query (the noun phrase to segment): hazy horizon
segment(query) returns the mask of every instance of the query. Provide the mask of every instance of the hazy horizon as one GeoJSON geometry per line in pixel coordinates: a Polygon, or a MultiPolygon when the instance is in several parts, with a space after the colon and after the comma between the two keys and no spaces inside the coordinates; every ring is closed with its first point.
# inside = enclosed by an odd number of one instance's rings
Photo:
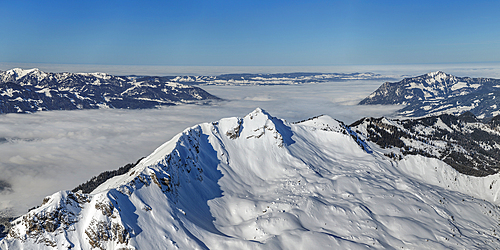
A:
{"type": "Polygon", "coordinates": [[[60,73],[64,72],[77,73],[89,73],[100,72],[115,75],[150,75],[161,76],[184,75],[216,75],[236,73],[281,73],[304,72],[331,73],[361,73],[370,72],[397,78],[408,76],[415,76],[424,74],[435,71],[443,71],[457,76],[480,77],[500,78],[500,62],[474,63],[463,63],[421,64],[376,65],[351,65],[317,66],[176,66],[144,65],[121,65],[65,64],[29,63],[12,63],[0,62],[0,70],[4,71],[15,68],[29,69],[36,68],[46,72],[60,73]]]}

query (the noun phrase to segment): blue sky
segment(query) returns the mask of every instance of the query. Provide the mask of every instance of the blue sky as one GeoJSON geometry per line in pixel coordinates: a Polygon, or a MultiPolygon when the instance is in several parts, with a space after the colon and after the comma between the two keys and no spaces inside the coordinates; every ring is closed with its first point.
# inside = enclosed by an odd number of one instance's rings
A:
{"type": "Polygon", "coordinates": [[[316,0],[302,1],[195,1],[191,0],[173,1],[126,0],[116,1],[49,1],[18,0],[3,2],[0,11],[0,62],[25,63],[134,65],[236,66],[301,66],[348,65],[489,62],[500,61],[500,1],[320,1],[316,0]]]}

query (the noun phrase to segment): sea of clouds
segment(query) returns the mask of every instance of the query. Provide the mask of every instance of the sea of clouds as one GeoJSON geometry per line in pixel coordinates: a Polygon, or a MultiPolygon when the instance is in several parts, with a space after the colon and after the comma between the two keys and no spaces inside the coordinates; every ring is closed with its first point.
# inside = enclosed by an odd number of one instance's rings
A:
{"type": "MultiPolygon", "coordinates": [[[[0,213],[15,215],[23,214],[29,208],[40,204],[44,197],[60,190],[70,190],[103,171],[116,169],[128,163],[136,162],[140,158],[146,156],[159,146],[187,128],[203,122],[216,121],[224,117],[243,116],[259,107],[280,118],[293,122],[324,114],[349,124],[363,117],[369,116],[376,117],[392,115],[400,107],[392,106],[357,106],[358,102],[379,87],[383,82],[372,80],[299,85],[257,86],[201,86],[207,91],[225,100],[209,105],[184,105],[146,110],[113,110],[109,109],[95,110],[61,111],[40,112],[32,114],[12,114],[0,115],[0,213]]],[[[388,67],[372,68],[361,66],[357,68],[345,68],[337,70],[319,67],[315,68],[283,67],[267,68],[266,72],[263,67],[231,68],[209,67],[199,68],[193,67],[169,69],[172,71],[160,73],[161,68],[136,67],[114,66],[103,67],[96,66],[70,69],[55,65],[52,69],[38,68],[50,72],[91,72],[98,71],[121,75],[137,74],[160,75],[187,74],[191,71],[199,70],[200,75],[249,72],[253,73],[309,71],[320,72],[373,72],[396,77],[404,75],[418,75],[437,70],[441,70],[461,76],[474,76],[495,77],[500,67],[493,65],[470,67],[454,66],[447,69],[437,68],[430,69],[431,65],[400,67],[392,70],[388,67]]]]}

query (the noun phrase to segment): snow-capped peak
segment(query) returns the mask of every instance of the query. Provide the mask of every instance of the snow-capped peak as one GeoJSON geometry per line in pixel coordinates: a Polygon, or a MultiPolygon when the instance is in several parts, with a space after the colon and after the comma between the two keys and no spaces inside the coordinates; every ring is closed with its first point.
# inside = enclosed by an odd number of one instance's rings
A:
{"type": "Polygon", "coordinates": [[[90,193],[64,191],[46,198],[41,206],[15,220],[8,236],[0,241],[0,249],[155,249],[159,247],[167,249],[321,249],[326,248],[351,249],[372,248],[451,249],[459,247],[470,249],[484,242],[492,249],[498,248],[500,241],[494,230],[500,216],[497,204],[446,189],[461,188],[455,191],[472,190],[482,187],[492,193],[496,193],[498,175],[482,179],[461,175],[439,160],[410,155],[398,162],[386,157],[388,150],[372,144],[374,152],[369,154],[359,146],[360,136],[326,115],[291,124],[272,116],[260,108],[243,117],[226,118],[212,123],[204,123],[187,129],[162,146],[123,175],[113,177],[90,193]],[[287,145],[275,145],[280,136],[292,142],[287,145]]]}
{"type": "Polygon", "coordinates": [[[42,73],[38,68],[34,68],[25,70],[20,68],[16,68],[6,71],[6,75],[7,74],[15,76],[15,79],[18,79],[23,77],[29,74],[34,73],[42,73]]]}
{"type": "Polygon", "coordinates": [[[436,72],[431,72],[425,75],[427,77],[425,78],[429,78],[433,81],[431,82],[440,82],[449,78],[453,78],[454,76],[441,71],[434,71],[436,72]]]}
{"type": "Polygon", "coordinates": [[[426,76],[433,77],[440,74],[446,74],[444,72],[440,71],[436,71],[432,72],[430,72],[427,74],[428,75],[426,76]]]}
{"type": "Polygon", "coordinates": [[[80,74],[86,75],[93,76],[97,78],[106,79],[108,79],[112,76],[106,73],[98,72],[94,72],[96,73],[82,73],[80,74]]]}
{"type": "Polygon", "coordinates": [[[256,108],[256,109],[244,117],[252,120],[255,118],[267,120],[269,119],[273,119],[274,117],[269,114],[269,113],[264,110],[260,108],[256,108]]]}

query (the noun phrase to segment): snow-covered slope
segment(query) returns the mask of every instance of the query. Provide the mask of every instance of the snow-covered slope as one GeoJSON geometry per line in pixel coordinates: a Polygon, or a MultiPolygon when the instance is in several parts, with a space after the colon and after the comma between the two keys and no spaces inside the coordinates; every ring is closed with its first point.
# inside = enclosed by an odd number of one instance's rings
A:
{"type": "Polygon", "coordinates": [[[492,117],[500,114],[500,94],[499,90],[500,86],[500,80],[488,78],[480,78],[458,77],[438,71],[415,77],[403,79],[402,81],[393,83],[387,82],[382,85],[374,92],[360,102],[361,105],[374,104],[386,104],[407,105],[399,111],[399,115],[410,117],[418,117],[430,115],[436,115],[445,113],[452,114],[460,114],[464,112],[469,111],[480,118],[492,117]]]}
{"type": "Polygon", "coordinates": [[[498,173],[500,169],[500,127],[498,123],[500,116],[496,116],[488,122],[479,121],[470,111],[458,116],[445,114],[416,119],[407,119],[401,120],[385,118],[364,118],[352,124],[351,128],[368,140],[375,143],[384,149],[386,155],[396,160],[400,159],[405,155],[420,155],[442,160],[460,172],[468,175],[479,176],[485,176],[498,173]]]}
{"type": "Polygon", "coordinates": [[[115,76],[103,73],[46,73],[36,69],[25,70],[16,68],[6,71],[0,71],[0,113],[28,113],[45,110],[63,110],[109,108],[127,108],[131,109],[142,108],[151,108],[163,105],[174,105],[178,103],[190,103],[218,99],[200,88],[169,81],[160,77],[143,77],[115,76]]]}
{"type": "Polygon", "coordinates": [[[126,174],[113,177],[88,194],[78,192],[62,191],[46,198],[41,206],[15,220],[8,236],[0,242],[0,249],[262,249],[450,249],[500,249],[500,237],[495,233],[499,228],[500,211],[497,196],[500,186],[496,181],[499,176],[475,177],[462,175],[440,160],[407,154],[401,161],[392,161],[376,143],[362,141],[361,137],[342,123],[327,116],[321,116],[293,124],[274,117],[259,108],[242,118],[227,118],[217,122],[201,124],[185,130],[142,160],[126,174]]]}

